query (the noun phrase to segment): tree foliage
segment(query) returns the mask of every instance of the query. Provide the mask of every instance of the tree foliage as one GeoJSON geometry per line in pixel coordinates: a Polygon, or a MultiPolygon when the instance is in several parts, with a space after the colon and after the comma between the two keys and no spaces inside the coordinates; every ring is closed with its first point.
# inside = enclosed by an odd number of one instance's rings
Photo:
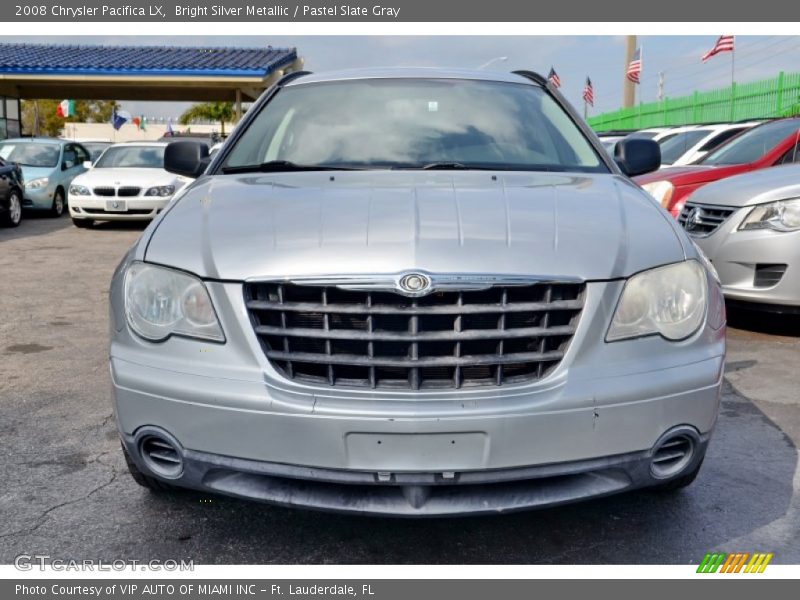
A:
{"type": "Polygon", "coordinates": [[[225,122],[232,123],[235,117],[235,110],[233,102],[206,102],[192,105],[179,118],[180,123],[186,125],[194,121],[215,121],[220,123],[221,129],[221,134],[225,135],[225,122]]]}
{"type": "Polygon", "coordinates": [[[66,118],[58,117],[57,110],[60,100],[22,100],[22,123],[23,131],[27,134],[36,134],[37,111],[38,113],[38,135],[58,136],[66,123],[79,122],[92,122],[96,123],[109,122],[114,108],[120,107],[116,101],[100,100],[75,100],[75,115],[66,118]]]}

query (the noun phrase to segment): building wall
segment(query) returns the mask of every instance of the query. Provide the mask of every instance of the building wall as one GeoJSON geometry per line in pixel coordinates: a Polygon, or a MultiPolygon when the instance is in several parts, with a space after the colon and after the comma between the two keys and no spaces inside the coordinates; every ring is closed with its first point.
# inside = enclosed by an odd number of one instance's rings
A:
{"type": "Polygon", "coordinates": [[[21,128],[21,112],[20,103],[18,98],[0,96],[0,139],[5,139],[19,136],[21,128]]]}
{"type": "MultiPolygon", "coordinates": [[[[82,140],[94,139],[116,142],[156,140],[164,136],[167,126],[163,123],[147,123],[144,132],[131,123],[126,123],[117,131],[108,123],[67,123],[61,136],[69,139],[82,140]]],[[[188,126],[173,124],[173,131],[182,133],[188,131],[192,133],[207,134],[220,131],[220,124],[197,124],[188,126]]],[[[226,123],[225,130],[228,134],[234,126],[226,123]]]]}

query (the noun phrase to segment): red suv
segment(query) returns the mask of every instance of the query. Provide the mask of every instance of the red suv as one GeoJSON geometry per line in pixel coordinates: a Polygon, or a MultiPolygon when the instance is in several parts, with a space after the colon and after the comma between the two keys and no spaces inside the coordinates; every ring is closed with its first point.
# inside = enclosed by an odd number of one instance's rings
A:
{"type": "Polygon", "coordinates": [[[633,179],[653,196],[664,208],[668,209],[673,216],[677,217],[690,193],[703,185],[738,174],[782,164],[800,161],[798,146],[800,139],[800,118],[793,118],[771,121],[752,128],[738,135],[725,144],[709,154],[696,165],[664,168],[633,179]]]}

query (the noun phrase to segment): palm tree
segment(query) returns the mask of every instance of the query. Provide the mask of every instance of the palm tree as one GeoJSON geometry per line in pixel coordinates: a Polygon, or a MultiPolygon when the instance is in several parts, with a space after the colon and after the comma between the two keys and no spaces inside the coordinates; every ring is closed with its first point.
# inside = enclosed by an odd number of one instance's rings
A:
{"type": "Polygon", "coordinates": [[[216,121],[220,122],[221,128],[221,135],[225,136],[225,123],[233,121],[235,114],[234,106],[232,102],[208,102],[191,105],[179,118],[180,123],[186,125],[194,121],[202,120],[207,121],[216,121]]]}

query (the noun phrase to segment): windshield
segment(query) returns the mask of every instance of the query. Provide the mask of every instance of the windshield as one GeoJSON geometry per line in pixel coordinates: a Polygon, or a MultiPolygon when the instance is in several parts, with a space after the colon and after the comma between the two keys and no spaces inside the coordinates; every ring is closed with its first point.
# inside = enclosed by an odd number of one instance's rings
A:
{"type": "Polygon", "coordinates": [[[92,161],[95,161],[110,144],[101,142],[85,142],[81,145],[83,145],[89,153],[92,161]]]}
{"type": "Polygon", "coordinates": [[[640,131],[629,134],[628,138],[643,139],[652,139],[662,132],[658,131],[640,131]]]}
{"type": "Polygon", "coordinates": [[[730,165],[750,163],[760,158],[787,137],[800,129],[800,120],[791,119],[774,122],[753,128],[738,136],[708,155],[705,159],[701,160],[698,164],[713,165],[730,165]]]}
{"type": "Polygon", "coordinates": [[[661,163],[665,165],[671,165],[690,149],[711,132],[709,129],[700,129],[687,131],[677,134],[666,141],[660,144],[661,154],[661,163]]]}
{"type": "Polygon", "coordinates": [[[8,142],[0,143],[0,158],[9,162],[16,162],[23,166],[42,167],[54,168],[58,163],[60,152],[60,148],[59,144],[26,142],[20,143],[8,142]]]}
{"type": "Polygon", "coordinates": [[[364,79],[290,86],[281,90],[262,110],[234,146],[223,166],[223,170],[281,160],[305,166],[352,168],[420,168],[435,165],[511,170],[608,171],[606,167],[582,133],[565,112],[541,88],[532,85],[481,81],[440,79],[364,79]]]}
{"type": "Polygon", "coordinates": [[[93,167],[97,168],[163,168],[164,162],[164,158],[165,146],[118,146],[116,147],[109,147],[102,155],[93,167]]]}

